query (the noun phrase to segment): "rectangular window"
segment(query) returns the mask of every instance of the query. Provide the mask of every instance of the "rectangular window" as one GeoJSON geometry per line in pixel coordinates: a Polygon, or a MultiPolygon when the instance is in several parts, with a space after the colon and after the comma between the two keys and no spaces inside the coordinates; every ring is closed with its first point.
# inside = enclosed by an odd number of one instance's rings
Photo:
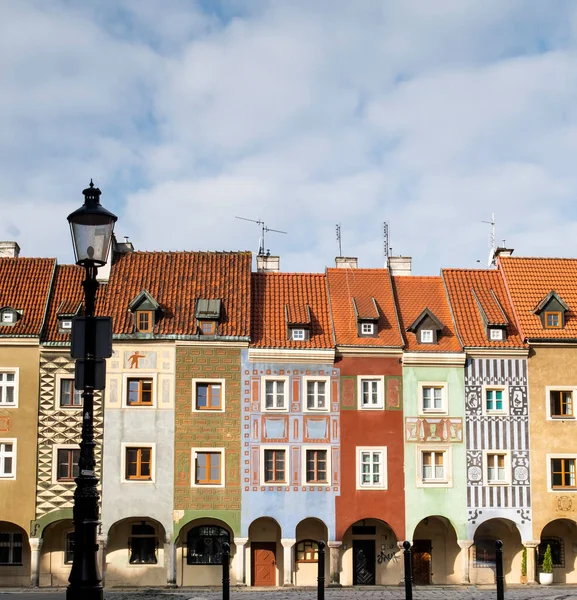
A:
{"type": "Polygon", "coordinates": [[[2,313],[2,322],[5,323],[13,323],[14,321],[14,314],[10,312],[6,312],[2,313]]]}
{"type": "Polygon", "coordinates": [[[153,402],[152,392],[153,386],[153,380],[150,378],[128,378],[127,383],[128,390],[127,397],[127,406],[152,406],[153,402]]]}
{"type": "Polygon", "coordinates": [[[127,480],[152,481],[152,447],[126,447],[125,452],[125,479],[127,480]]]}
{"type": "Polygon", "coordinates": [[[503,340],[503,329],[492,328],[488,331],[490,331],[490,340],[495,341],[499,341],[503,340]]]}
{"type": "Polygon", "coordinates": [[[285,409],[285,380],[265,380],[265,405],[266,409],[285,409]]]}
{"type": "Polygon", "coordinates": [[[488,483],[507,483],[506,464],[506,456],[503,454],[491,453],[493,454],[487,454],[487,479],[488,483]]]}
{"type": "Polygon", "coordinates": [[[382,378],[361,378],[359,383],[360,387],[360,408],[384,408],[384,403],[382,389],[383,382],[382,378]]]}
{"type": "Polygon", "coordinates": [[[292,329],[292,340],[299,341],[304,341],[306,338],[305,330],[303,329],[292,329]]]}
{"type": "Polygon", "coordinates": [[[74,532],[68,532],[66,535],[65,559],[65,564],[72,564],[74,557],[74,532]]]}
{"type": "Polygon", "coordinates": [[[422,478],[424,482],[446,481],[445,468],[445,451],[422,451],[422,478]]]}
{"type": "Polygon", "coordinates": [[[136,328],[138,332],[151,332],[153,328],[153,315],[152,311],[138,311],[136,314],[136,320],[137,326],[136,328]]]}
{"type": "Polygon", "coordinates": [[[328,483],[327,474],[327,450],[306,450],[306,483],[320,483],[324,484],[328,483]]]}
{"type": "Polygon", "coordinates": [[[574,418],[573,405],[573,390],[552,390],[549,392],[550,402],[550,407],[551,417],[564,418],[574,418]]]}
{"type": "Polygon", "coordinates": [[[362,323],[361,326],[361,333],[367,335],[372,335],[374,331],[374,324],[372,323],[362,323]]]}
{"type": "Polygon", "coordinates": [[[432,343],[433,341],[433,330],[421,330],[421,339],[421,343],[432,343]]]}
{"type": "Polygon", "coordinates": [[[384,450],[361,449],[358,451],[359,465],[359,486],[361,489],[366,488],[378,488],[383,489],[386,487],[385,474],[385,454],[384,450]]]}
{"type": "Polygon", "coordinates": [[[275,450],[272,449],[264,451],[264,483],[286,483],[285,452],[285,450],[275,450]]]}
{"type": "Polygon", "coordinates": [[[443,410],[443,386],[422,386],[422,393],[423,411],[438,412],[443,410]]]}
{"type": "Polygon", "coordinates": [[[307,409],[312,410],[326,410],[328,406],[326,395],[326,381],[309,380],[306,382],[307,388],[307,409]]]}
{"type": "Polygon", "coordinates": [[[196,410],[222,410],[222,387],[221,383],[210,383],[200,382],[196,384],[196,410]]]}
{"type": "Polygon", "coordinates": [[[22,549],[23,541],[22,534],[17,532],[0,532],[0,565],[22,565],[22,549]]]}
{"type": "Polygon", "coordinates": [[[83,402],[82,395],[82,391],[74,389],[74,378],[64,379],[60,379],[60,407],[68,408],[75,407],[82,407],[83,402]]]}
{"type": "Polygon", "coordinates": [[[158,546],[158,539],[154,527],[144,521],[139,524],[132,525],[129,541],[130,556],[129,561],[130,564],[157,564],[156,550],[158,546]]]}
{"type": "Polygon", "coordinates": [[[57,481],[73,481],[79,474],[78,464],[80,455],[80,450],[71,448],[59,448],[57,451],[57,481]]]}
{"type": "Polygon", "coordinates": [[[64,319],[60,320],[60,329],[65,331],[68,332],[72,329],[72,320],[68,319],[64,319]]]}
{"type": "Polygon", "coordinates": [[[576,458],[553,458],[551,461],[551,479],[552,489],[576,488],[575,477],[576,458]]]}
{"type": "Polygon", "coordinates": [[[214,335],[215,331],[215,323],[211,321],[201,321],[200,326],[200,328],[202,332],[202,334],[207,335],[214,335]]]}
{"type": "Polygon", "coordinates": [[[545,312],[545,324],[546,328],[561,328],[562,321],[560,312],[545,312]]]}
{"type": "Polygon", "coordinates": [[[486,412],[503,412],[504,408],[503,399],[503,389],[486,389],[485,392],[486,412]]]}
{"type": "Polygon", "coordinates": [[[0,478],[14,478],[16,474],[16,445],[15,440],[8,440],[4,439],[0,441],[0,478]]]}
{"type": "Polygon", "coordinates": [[[15,407],[17,398],[16,391],[16,375],[14,371],[5,371],[0,373],[0,408],[5,407],[15,407]]]}
{"type": "Polygon", "coordinates": [[[222,481],[222,456],[221,452],[196,452],[195,477],[195,481],[196,485],[220,485],[222,481]]]}

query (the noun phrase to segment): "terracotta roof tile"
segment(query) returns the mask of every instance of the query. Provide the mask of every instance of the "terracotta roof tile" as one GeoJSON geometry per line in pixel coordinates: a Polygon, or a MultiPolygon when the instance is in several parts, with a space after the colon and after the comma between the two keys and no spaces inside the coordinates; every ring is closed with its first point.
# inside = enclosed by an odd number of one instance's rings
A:
{"type": "Polygon", "coordinates": [[[327,270],[331,308],[337,344],[347,346],[403,347],[403,340],[400,332],[389,274],[387,269],[343,269],[333,268],[327,270]],[[357,333],[357,321],[352,298],[365,304],[374,298],[379,312],[378,329],[378,337],[359,337],[357,333]]]}
{"type": "Polygon", "coordinates": [[[406,350],[412,352],[461,352],[462,348],[456,334],[443,282],[440,276],[429,277],[411,276],[395,276],[393,281],[399,314],[399,318],[406,342],[406,350]],[[438,334],[438,344],[425,344],[419,343],[416,333],[406,331],[422,313],[427,307],[443,325],[443,329],[438,334]]]}
{"type": "Polygon", "coordinates": [[[145,288],[159,304],[164,316],[154,325],[153,335],[161,336],[195,335],[196,329],[195,311],[197,299],[222,299],[222,315],[219,327],[219,336],[227,336],[248,338],[250,334],[250,283],[252,256],[250,252],[133,252],[121,256],[113,266],[107,289],[106,313],[113,317],[114,334],[132,334],[134,330],[133,316],[128,309],[129,303],[145,288]]]}
{"type": "Polygon", "coordinates": [[[473,287],[472,292],[482,316],[485,324],[490,325],[497,325],[504,326],[508,325],[508,320],[497,298],[493,289],[484,288],[474,289],[473,287]]]}
{"type": "Polygon", "coordinates": [[[252,273],[252,346],[264,348],[288,348],[295,349],[318,348],[334,348],[333,342],[325,274],[309,273],[270,273],[252,273]],[[299,341],[288,339],[287,320],[287,311],[294,324],[306,324],[306,306],[310,308],[311,331],[309,340],[299,341]]]}
{"type": "Polygon", "coordinates": [[[363,297],[357,298],[353,297],[353,306],[355,307],[356,313],[359,319],[374,320],[379,318],[379,313],[374,298],[370,297],[363,297]]]}
{"type": "Polygon", "coordinates": [[[499,262],[519,323],[522,334],[528,339],[577,339],[577,259],[541,258],[507,257],[500,257],[499,262]],[[543,328],[540,317],[534,312],[541,302],[551,291],[555,291],[559,297],[570,307],[565,316],[566,320],[564,329],[547,329],[543,328]]]}
{"type": "Polygon", "coordinates": [[[442,274],[457,327],[457,331],[461,340],[465,347],[484,348],[519,348],[525,347],[516,326],[511,306],[508,300],[504,282],[499,272],[495,270],[457,269],[443,269],[442,274]],[[480,299],[482,305],[492,318],[502,319],[504,315],[499,315],[498,305],[502,308],[507,324],[507,339],[502,341],[491,341],[487,339],[485,324],[475,296],[480,299]]]}
{"type": "Polygon", "coordinates": [[[46,258],[30,258],[20,257],[16,258],[0,258],[0,307],[10,307],[23,312],[14,325],[0,325],[0,337],[20,336],[29,337],[40,336],[47,308],[52,280],[56,263],[56,259],[46,258]]]}
{"type": "Polygon", "coordinates": [[[292,304],[285,304],[286,323],[294,325],[311,325],[311,314],[309,305],[296,302],[292,304]]]}

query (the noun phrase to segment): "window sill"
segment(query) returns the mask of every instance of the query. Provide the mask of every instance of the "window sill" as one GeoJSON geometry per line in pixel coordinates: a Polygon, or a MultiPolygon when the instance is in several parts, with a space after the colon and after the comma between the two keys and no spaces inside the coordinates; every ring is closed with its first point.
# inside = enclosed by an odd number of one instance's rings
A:
{"type": "Polygon", "coordinates": [[[369,410],[384,410],[384,405],[366,406],[362,406],[361,404],[360,410],[364,410],[362,411],[369,410]]]}

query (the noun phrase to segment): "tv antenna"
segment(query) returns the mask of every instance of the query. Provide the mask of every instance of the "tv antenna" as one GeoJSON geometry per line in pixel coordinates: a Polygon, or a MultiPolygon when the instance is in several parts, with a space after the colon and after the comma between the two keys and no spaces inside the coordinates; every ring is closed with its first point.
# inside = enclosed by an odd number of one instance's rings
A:
{"type": "Polygon", "coordinates": [[[491,221],[481,221],[482,223],[491,224],[491,231],[489,235],[489,253],[488,260],[486,265],[479,260],[477,262],[487,267],[491,267],[495,265],[496,242],[495,227],[495,216],[493,212],[491,216],[491,221]]]}
{"type": "Polygon", "coordinates": [[[255,223],[261,227],[261,236],[259,240],[259,246],[258,255],[261,256],[265,255],[265,233],[270,232],[274,232],[283,234],[287,234],[287,232],[270,228],[265,225],[265,222],[259,219],[257,220],[236,216],[235,218],[242,220],[249,221],[255,223]]]}
{"type": "Polygon", "coordinates": [[[389,223],[384,221],[383,226],[383,247],[384,253],[385,265],[387,265],[389,257],[392,255],[392,248],[389,247],[389,223]]]}
{"type": "Polygon", "coordinates": [[[339,257],[342,257],[342,246],[341,229],[341,225],[337,223],[336,228],[336,238],[338,243],[339,251],[339,257]]]}

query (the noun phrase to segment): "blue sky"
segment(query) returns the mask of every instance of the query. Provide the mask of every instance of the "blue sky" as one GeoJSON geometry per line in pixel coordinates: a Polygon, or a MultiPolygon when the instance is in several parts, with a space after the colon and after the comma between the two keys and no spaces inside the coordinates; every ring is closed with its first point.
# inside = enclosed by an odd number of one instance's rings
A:
{"type": "Polygon", "coordinates": [[[102,204],[118,214],[117,235],[128,235],[138,250],[258,250],[259,227],[233,217],[263,218],[269,227],[288,231],[288,235],[270,234],[266,246],[281,257],[282,271],[324,270],[338,252],[334,226],[340,222],[344,255],[358,256],[360,266],[377,267],[383,264],[382,222],[389,221],[394,254],[412,255],[415,274],[437,274],[441,267],[474,267],[487,256],[489,226],[481,222],[496,214],[497,236],[520,255],[577,256],[577,3],[558,0],[364,0],[358,3],[347,0],[227,0],[220,2],[184,0],[0,0],[0,238],[18,240],[25,256],[55,256],[63,263],[73,259],[65,216],[82,203],[81,191],[92,177],[103,193],[102,204]]]}

